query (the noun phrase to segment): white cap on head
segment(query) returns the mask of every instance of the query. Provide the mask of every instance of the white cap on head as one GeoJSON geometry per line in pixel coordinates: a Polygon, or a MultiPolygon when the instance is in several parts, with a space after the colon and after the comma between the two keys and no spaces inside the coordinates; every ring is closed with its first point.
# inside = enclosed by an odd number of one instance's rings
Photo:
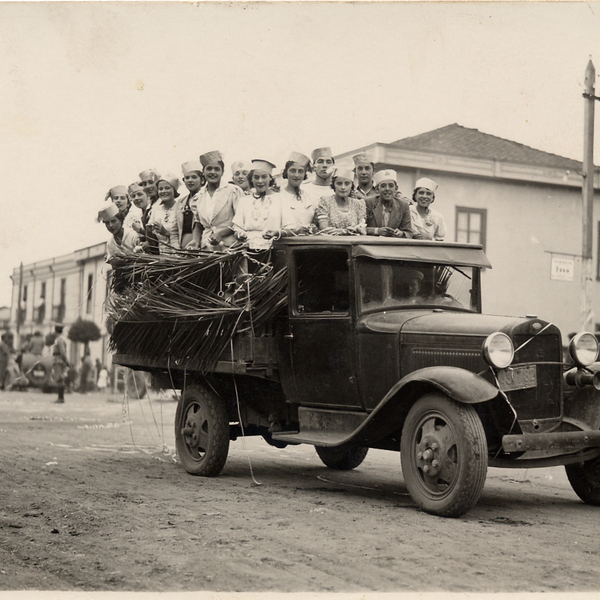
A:
{"type": "Polygon", "coordinates": [[[98,211],[98,216],[99,220],[104,221],[108,221],[114,217],[119,213],[119,209],[114,203],[110,203],[108,206],[104,207],[98,211]]]}
{"type": "Polygon", "coordinates": [[[231,165],[232,175],[233,175],[238,171],[244,171],[244,170],[248,172],[251,170],[250,169],[245,162],[241,161],[236,161],[231,165]]]}
{"type": "Polygon", "coordinates": [[[364,152],[360,152],[352,157],[355,165],[357,166],[360,164],[367,164],[371,165],[374,162],[371,158],[368,153],[364,152]]]}
{"type": "Polygon", "coordinates": [[[271,176],[273,169],[277,166],[272,163],[268,161],[261,159],[253,159],[251,162],[251,166],[252,170],[257,171],[264,171],[271,176]]]}
{"type": "Polygon", "coordinates": [[[313,163],[317,161],[320,158],[325,158],[325,159],[329,158],[333,159],[333,155],[330,147],[324,147],[315,149],[312,153],[311,156],[313,163]]]}
{"type": "Polygon", "coordinates": [[[139,177],[141,181],[145,181],[150,180],[155,181],[157,180],[159,175],[156,169],[154,168],[150,168],[139,173],[139,177]]]}
{"type": "Polygon", "coordinates": [[[338,179],[336,178],[341,178],[346,179],[354,183],[354,172],[350,169],[342,167],[337,167],[333,173],[333,178],[338,179]]]}
{"type": "Polygon", "coordinates": [[[201,173],[204,170],[199,160],[191,160],[193,161],[188,161],[182,164],[181,167],[183,175],[186,176],[188,173],[196,171],[201,173]]]}
{"type": "Polygon", "coordinates": [[[219,164],[220,162],[224,162],[221,153],[216,150],[215,151],[211,151],[201,155],[199,158],[202,165],[204,168],[210,164],[219,164]]]}
{"type": "Polygon", "coordinates": [[[439,185],[432,180],[428,178],[421,178],[415,183],[414,190],[416,190],[420,188],[424,188],[429,190],[435,193],[439,185]]]}
{"type": "Polygon", "coordinates": [[[397,185],[397,176],[396,171],[392,170],[384,170],[376,172],[373,178],[373,184],[376,186],[385,181],[394,181],[397,185]]]}
{"type": "Polygon", "coordinates": [[[167,182],[174,190],[177,197],[178,188],[180,187],[180,179],[171,174],[166,174],[158,178],[157,185],[161,181],[167,182]]]}
{"type": "Polygon", "coordinates": [[[308,166],[311,160],[307,156],[299,152],[293,151],[290,155],[288,161],[296,163],[303,167],[305,170],[308,166]]]}

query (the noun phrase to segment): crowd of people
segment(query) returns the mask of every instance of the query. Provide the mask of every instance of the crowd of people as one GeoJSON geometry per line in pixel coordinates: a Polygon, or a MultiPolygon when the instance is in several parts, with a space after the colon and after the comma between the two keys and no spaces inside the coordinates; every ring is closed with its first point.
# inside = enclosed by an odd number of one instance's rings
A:
{"type": "MultiPolygon", "coordinates": [[[[66,341],[63,335],[64,325],[56,324],[53,333],[44,337],[39,330],[22,337],[19,350],[15,348],[15,338],[11,331],[2,332],[0,343],[0,390],[24,389],[31,385],[36,385],[34,377],[28,377],[40,364],[44,370],[49,366],[52,373],[52,380],[56,386],[58,393],[57,402],[63,403],[65,390],[83,393],[106,390],[110,385],[109,369],[98,360],[92,361],[89,351],[85,352],[79,368],[69,362],[66,341]]],[[[43,387],[49,383],[45,377],[36,383],[43,387]]]]}
{"type": "Polygon", "coordinates": [[[126,252],[144,252],[152,254],[173,254],[183,250],[223,250],[238,241],[245,243],[251,251],[259,253],[269,249],[274,239],[284,236],[321,233],[336,235],[367,235],[428,240],[443,240],[446,232],[444,217],[431,207],[438,187],[432,179],[422,178],[417,181],[410,200],[400,192],[395,170],[374,171],[375,165],[367,153],[361,152],[353,157],[354,169],[336,167],[330,147],[313,150],[311,158],[299,152],[292,152],[282,171],[281,184],[277,184],[273,174],[277,166],[266,160],[254,158],[249,165],[237,160],[231,166],[231,180],[224,183],[225,164],[220,151],[207,152],[195,160],[183,163],[181,177],[149,169],[139,173],[139,180],[127,186],[119,185],[110,189],[98,216],[111,235],[107,245],[107,259],[126,252]]]}

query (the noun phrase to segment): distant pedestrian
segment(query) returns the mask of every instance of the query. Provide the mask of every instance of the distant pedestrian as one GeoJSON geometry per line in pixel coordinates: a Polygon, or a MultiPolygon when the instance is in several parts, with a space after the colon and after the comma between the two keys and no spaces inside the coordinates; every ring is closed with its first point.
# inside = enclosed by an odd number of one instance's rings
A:
{"type": "Polygon", "coordinates": [[[57,336],[52,347],[53,363],[53,372],[54,380],[57,385],[58,397],[55,403],[65,403],[64,395],[68,371],[71,366],[67,356],[67,352],[66,341],[62,335],[64,327],[61,323],[54,326],[57,336]]]}
{"type": "Polygon", "coordinates": [[[104,392],[108,386],[109,381],[109,374],[106,366],[102,365],[100,369],[99,368],[99,373],[97,383],[98,390],[101,392],[104,392]]]}

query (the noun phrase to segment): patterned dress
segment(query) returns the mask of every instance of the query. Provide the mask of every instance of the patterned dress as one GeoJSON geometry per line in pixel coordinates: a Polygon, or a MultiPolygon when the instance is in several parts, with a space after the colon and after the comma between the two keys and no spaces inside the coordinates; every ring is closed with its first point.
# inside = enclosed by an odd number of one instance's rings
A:
{"type": "Polygon", "coordinates": [[[329,227],[342,229],[366,224],[366,209],[365,200],[358,198],[348,197],[347,212],[341,209],[336,200],[335,193],[330,196],[321,198],[317,210],[317,218],[327,218],[329,223],[329,227]]]}

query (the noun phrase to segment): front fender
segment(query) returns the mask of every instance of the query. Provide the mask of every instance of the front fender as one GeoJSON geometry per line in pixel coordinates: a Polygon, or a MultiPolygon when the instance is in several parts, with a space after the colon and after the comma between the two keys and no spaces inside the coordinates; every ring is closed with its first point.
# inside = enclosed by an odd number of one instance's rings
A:
{"type": "Polygon", "coordinates": [[[458,402],[469,404],[474,404],[489,401],[497,397],[499,393],[499,389],[475,373],[456,367],[440,366],[420,369],[404,377],[395,384],[378,404],[370,415],[356,431],[344,441],[360,445],[370,445],[374,441],[382,439],[388,435],[401,428],[405,418],[412,405],[422,394],[435,389],[458,402]]]}
{"type": "Polygon", "coordinates": [[[496,397],[499,392],[498,388],[490,383],[479,375],[461,368],[446,366],[433,366],[414,371],[397,382],[388,392],[382,401],[384,403],[408,385],[415,383],[428,384],[456,401],[467,404],[473,404],[487,401],[496,397]]]}

